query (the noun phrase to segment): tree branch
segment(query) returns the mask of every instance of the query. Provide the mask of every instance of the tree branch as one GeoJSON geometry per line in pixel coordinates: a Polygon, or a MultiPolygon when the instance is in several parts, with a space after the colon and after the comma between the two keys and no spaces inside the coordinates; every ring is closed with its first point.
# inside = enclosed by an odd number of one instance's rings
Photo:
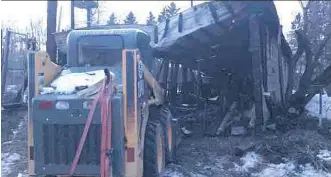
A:
{"type": "Polygon", "coordinates": [[[303,35],[300,31],[301,30],[296,30],[295,32],[296,34],[298,45],[297,51],[296,52],[292,57],[291,59],[293,63],[291,63],[295,66],[297,62],[302,55],[304,51],[304,46],[307,41],[308,43],[307,39],[306,41],[303,35]]]}
{"type": "Polygon", "coordinates": [[[314,61],[317,61],[321,56],[322,55],[325,48],[328,43],[328,42],[331,38],[331,32],[326,35],[326,36],[321,42],[316,52],[314,57],[314,61]]]}

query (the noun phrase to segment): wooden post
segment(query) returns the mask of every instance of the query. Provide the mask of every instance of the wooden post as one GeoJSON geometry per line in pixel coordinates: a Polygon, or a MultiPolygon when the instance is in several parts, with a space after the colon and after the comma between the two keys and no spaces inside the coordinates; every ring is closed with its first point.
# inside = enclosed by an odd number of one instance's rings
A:
{"type": "Polygon", "coordinates": [[[322,99],[322,95],[323,91],[321,90],[320,89],[319,98],[319,122],[318,127],[321,128],[322,128],[322,119],[323,119],[322,115],[323,109],[322,111],[323,106],[322,99]]]}
{"type": "Polygon", "coordinates": [[[282,26],[283,25],[280,25],[278,31],[279,29],[278,34],[278,59],[279,75],[280,90],[281,98],[281,103],[282,103],[281,105],[284,109],[285,101],[284,83],[283,66],[283,61],[281,45],[282,26]]]}
{"type": "Polygon", "coordinates": [[[175,101],[176,100],[177,92],[178,77],[178,73],[179,65],[177,62],[173,62],[172,75],[171,81],[172,79],[171,88],[171,101],[175,101]]]}
{"type": "Polygon", "coordinates": [[[92,19],[91,16],[92,18],[91,13],[91,8],[89,8],[85,9],[87,10],[87,27],[91,27],[91,23],[92,19]]]}
{"type": "Polygon", "coordinates": [[[75,15],[74,10],[74,2],[75,1],[71,0],[71,29],[74,29],[75,27],[75,19],[74,18],[75,16],[74,13],[75,15]]]}
{"type": "Polygon", "coordinates": [[[51,61],[55,63],[56,61],[56,44],[55,39],[53,35],[56,31],[57,13],[57,1],[48,1],[47,4],[47,35],[46,50],[51,59],[51,61]]]}
{"type": "Polygon", "coordinates": [[[253,92],[255,105],[256,121],[255,126],[255,130],[258,132],[262,130],[263,120],[264,115],[263,114],[263,98],[262,93],[263,95],[262,82],[262,72],[261,59],[260,32],[258,20],[257,16],[253,15],[251,17],[250,15],[249,28],[250,37],[249,42],[249,50],[251,54],[253,83],[253,92]]]}
{"type": "Polygon", "coordinates": [[[11,32],[8,30],[7,30],[5,38],[4,53],[2,58],[1,59],[1,96],[3,99],[3,95],[5,91],[6,79],[7,74],[8,70],[8,61],[9,51],[10,46],[11,32]]]}

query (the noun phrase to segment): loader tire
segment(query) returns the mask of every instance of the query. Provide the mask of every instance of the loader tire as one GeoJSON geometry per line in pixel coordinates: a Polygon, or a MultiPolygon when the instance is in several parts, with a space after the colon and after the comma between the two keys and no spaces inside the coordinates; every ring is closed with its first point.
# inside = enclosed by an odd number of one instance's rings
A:
{"type": "Polygon", "coordinates": [[[165,149],[166,159],[166,163],[174,162],[175,158],[176,140],[176,134],[174,130],[174,128],[172,124],[172,120],[173,118],[170,109],[166,107],[165,107],[161,109],[160,112],[159,118],[162,125],[163,129],[165,133],[165,140],[166,144],[165,149]]]}
{"type": "Polygon", "coordinates": [[[160,121],[161,124],[164,131],[165,137],[165,151],[166,163],[174,162],[175,160],[175,153],[176,147],[177,141],[176,143],[177,138],[176,127],[173,126],[172,121],[173,118],[171,112],[169,108],[165,106],[161,107],[155,107],[152,107],[150,113],[150,119],[160,121]]]}
{"type": "Polygon", "coordinates": [[[145,137],[144,154],[144,167],[143,171],[144,177],[160,177],[165,167],[165,152],[164,147],[165,143],[164,132],[162,126],[162,124],[158,121],[154,120],[152,121],[150,120],[147,124],[145,137]]]}

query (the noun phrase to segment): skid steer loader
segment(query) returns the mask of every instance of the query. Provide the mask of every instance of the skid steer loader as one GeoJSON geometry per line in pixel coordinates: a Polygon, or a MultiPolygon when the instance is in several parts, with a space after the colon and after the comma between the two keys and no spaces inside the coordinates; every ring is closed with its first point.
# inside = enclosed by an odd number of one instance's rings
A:
{"type": "Polygon", "coordinates": [[[29,123],[28,132],[29,176],[97,176],[130,177],[154,177],[161,176],[166,164],[174,159],[175,149],[179,142],[178,136],[180,135],[178,124],[172,116],[169,106],[165,101],[165,92],[156,81],[152,74],[153,64],[150,46],[150,37],[145,33],[137,29],[110,29],[106,30],[72,30],[67,39],[68,48],[67,59],[67,65],[62,67],[52,63],[46,52],[29,53],[29,123]]]}

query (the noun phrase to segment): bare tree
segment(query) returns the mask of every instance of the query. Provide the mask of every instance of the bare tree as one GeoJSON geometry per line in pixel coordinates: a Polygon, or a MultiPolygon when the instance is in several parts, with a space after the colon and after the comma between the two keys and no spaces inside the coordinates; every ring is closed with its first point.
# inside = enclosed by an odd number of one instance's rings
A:
{"type": "Polygon", "coordinates": [[[326,2],[314,1],[299,1],[303,12],[302,18],[299,14],[296,20],[301,20],[300,24],[295,32],[297,40],[297,47],[296,52],[288,56],[288,66],[289,80],[287,84],[286,97],[287,108],[291,108],[294,112],[300,113],[315,94],[319,92],[322,88],[331,83],[331,65],[329,65],[322,70],[321,70],[319,74],[315,74],[315,73],[327,46],[331,38],[331,25],[329,16],[331,2],[325,1],[326,2]],[[294,77],[297,65],[300,58],[304,59],[304,71],[299,81],[297,90],[293,95],[292,92],[294,85],[294,77]],[[319,18],[321,15],[325,19],[329,19],[328,23],[319,18]],[[326,7],[330,8],[326,11],[325,6],[326,7]],[[315,24],[319,21],[319,25],[315,24]]]}
{"type": "Polygon", "coordinates": [[[100,20],[105,13],[106,11],[107,13],[106,6],[107,1],[98,1],[98,7],[92,10],[91,17],[92,15],[92,23],[90,24],[94,25],[98,25],[101,24],[100,20]]]}
{"type": "Polygon", "coordinates": [[[29,25],[25,30],[29,37],[30,38],[35,38],[36,40],[37,45],[37,49],[35,50],[44,50],[44,49],[46,46],[46,28],[43,26],[44,22],[43,18],[41,16],[40,18],[36,18],[32,19],[32,17],[29,22],[29,25]]]}

